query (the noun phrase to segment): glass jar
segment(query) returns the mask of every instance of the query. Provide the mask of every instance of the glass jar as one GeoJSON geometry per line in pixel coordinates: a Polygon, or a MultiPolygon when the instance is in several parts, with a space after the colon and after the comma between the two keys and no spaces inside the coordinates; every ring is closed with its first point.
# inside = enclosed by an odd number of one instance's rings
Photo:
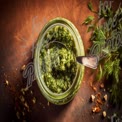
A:
{"type": "Polygon", "coordinates": [[[71,87],[66,90],[65,92],[61,93],[55,93],[50,90],[45,83],[43,77],[42,79],[42,74],[40,70],[40,59],[39,59],[41,48],[42,50],[42,44],[43,46],[45,34],[47,34],[48,30],[56,26],[62,26],[66,28],[70,33],[73,37],[74,38],[74,42],[77,54],[75,55],[78,56],[84,56],[84,48],[83,43],[82,41],[79,33],[75,26],[68,20],[63,18],[62,18],[59,17],[49,21],[44,27],[41,32],[38,38],[35,50],[34,59],[34,69],[37,82],[40,90],[44,97],[50,102],[57,105],[62,105],[67,103],[73,99],[77,92],[80,87],[84,72],[84,66],[79,64],[80,63],[76,63],[77,65],[77,71],[73,80],[71,87]]]}

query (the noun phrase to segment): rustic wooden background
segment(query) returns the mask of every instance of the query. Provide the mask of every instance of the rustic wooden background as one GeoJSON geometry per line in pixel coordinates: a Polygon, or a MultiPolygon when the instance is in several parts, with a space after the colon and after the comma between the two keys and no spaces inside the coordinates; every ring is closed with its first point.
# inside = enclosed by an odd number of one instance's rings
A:
{"type": "MultiPolygon", "coordinates": [[[[21,67],[31,61],[33,56],[33,47],[42,28],[50,19],[57,17],[63,17],[69,19],[76,26],[80,33],[84,44],[85,52],[90,47],[90,43],[89,38],[91,33],[87,33],[87,27],[82,25],[83,22],[88,15],[97,16],[88,10],[87,5],[90,0],[31,0],[0,0],[0,122],[12,122],[23,121],[21,120],[17,120],[16,116],[15,103],[21,88],[22,88],[23,84],[26,84],[26,80],[23,80],[22,75],[20,71],[21,67]],[[5,83],[8,79],[9,83],[7,86],[5,83]]],[[[42,96],[35,80],[29,90],[33,90],[33,94],[30,96],[28,91],[25,97],[29,103],[30,111],[25,116],[23,120],[25,119],[29,122],[76,122],[74,121],[81,122],[92,122],[90,121],[99,122],[106,122],[108,118],[102,119],[101,116],[102,112],[96,114],[92,114],[91,109],[93,105],[89,101],[90,95],[95,94],[90,85],[93,80],[93,74],[90,69],[86,68],[85,70],[85,74],[83,79],[82,84],[76,96],[69,104],[61,106],[51,105],[53,104],[48,104],[47,100],[42,96]],[[31,101],[34,96],[36,99],[36,103],[32,105],[31,101]]],[[[99,0],[91,0],[96,11],[98,8],[99,0]]],[[[117,109],[107,109],[107,105],[102,108],[107,111],[109,115],[117,109]]],[[[121,0],[117,0],[113,2],[114,6],[119,4],[121,0]]],[[[98,85],[96,83],[96,88],[98,85]]]]}

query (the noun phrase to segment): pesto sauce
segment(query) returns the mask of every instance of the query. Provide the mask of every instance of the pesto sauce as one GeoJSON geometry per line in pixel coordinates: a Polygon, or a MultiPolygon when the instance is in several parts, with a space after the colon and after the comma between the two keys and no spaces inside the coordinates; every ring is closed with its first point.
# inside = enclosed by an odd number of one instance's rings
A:
{"type": "Polygon", "coordinates": [[[77,67],[75,59],[76,55],[76,50],[73,37],[70,33],[68,29],[62,26],[55,26],[48,31],[44,37],[43,44],[43,45],[40,52],[40,69],[42,76],[43,79],[46,85],[52,92],[57,93],[62,93],[69,89],[71,86],[75,77],[77,67]]]}

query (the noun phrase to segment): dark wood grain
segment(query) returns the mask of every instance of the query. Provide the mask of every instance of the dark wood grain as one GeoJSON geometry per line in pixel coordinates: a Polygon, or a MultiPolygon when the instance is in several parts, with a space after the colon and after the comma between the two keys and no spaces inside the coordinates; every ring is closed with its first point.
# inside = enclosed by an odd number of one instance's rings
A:
{"type": "MultiPolygon", "coordinates": [[[[0,0],[0,122],[17,122],[15,115],[16,113],[14,109],[15,103],[14,98],[16,93],[19,93],[23,83],[26,84],[26,79],[24,82],[21,74],[20,69],[22,65],[27,64],[32,60],[33,54],[32,48],[36,42],[39,34],[44,25],[51,19],[58,17],[63,17],[69,19],[76,26],[80,33],[84,44],[85,52],[89,48],[91,44],[90,45],[89,38],[91,33],[87,33],[87,27],[82,25],[85,18],[89,15],[96,15],[88,10],[87,6],[88,0],[47,0],[18,0],[20,1],[15,0],[9,1],[11,0],[0,0]],[[12,92],[5,84],[6,78],[9,82],[9,83],[13,89],[12,92]]],[[[35,96],[37,100],[36,104],[34,105],[31,104],[31,100],[32,96],[28,95],[26,96],[27,100],[30,104],[31,112],[28,113],[25,118],[29,122],[88,122],[98,122],[102,121],[106,122],[108,119],[101,120],[101,113],[97,114],[92,114],[91,109],[92,105],[89,101],[90,95],[95,93],[90,86],[90,83],[93,79],[92,73],[90,69],[86,68],[84,78],[81,87],[78,92],[75,98],[71,102],[66,105],[58,106],[50,104],[48,107],[47,100],[42,96],[40,91],[37,85],[36,81],[34,81],[30,89],[34,92],[33,96],[35,96]]],[[[94,8],[97,10],[99,1],[94,1],[92,0],[94,8]]],[[[119,3],[119,0],[114,1],[115,5],[119,3]]],[[[114,109],[111,110],[114,111],[114,109]]]]}

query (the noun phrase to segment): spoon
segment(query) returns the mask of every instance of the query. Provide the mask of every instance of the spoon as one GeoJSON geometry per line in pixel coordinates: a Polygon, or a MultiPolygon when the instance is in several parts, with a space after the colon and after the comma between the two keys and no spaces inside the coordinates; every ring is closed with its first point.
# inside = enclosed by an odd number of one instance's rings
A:
{"type": "MultiPolygon", "coordinates": [[[[99,59],[99,57],[97,56],[78,56],[77,58],[76,56],[76,61],[81,64],[87,67],[94,69],[96,69],[98,65],[99,59]]],[[[53,40],[53,41],[48,43],[48,44],[45,45],[46,48],[49,48],[50,44],[55,43],[57,43],[63,46],[68,50],[67,47],[62,43],[55,40],[57,39],[53,40]]]]}
{"type": "Polygon", "coordinates": [[[77,62],[85,66],[90,68],[95,69],[97,68],[99,60],[99,57],[97,56],[80,56],[76,57],[77,62]]]}

